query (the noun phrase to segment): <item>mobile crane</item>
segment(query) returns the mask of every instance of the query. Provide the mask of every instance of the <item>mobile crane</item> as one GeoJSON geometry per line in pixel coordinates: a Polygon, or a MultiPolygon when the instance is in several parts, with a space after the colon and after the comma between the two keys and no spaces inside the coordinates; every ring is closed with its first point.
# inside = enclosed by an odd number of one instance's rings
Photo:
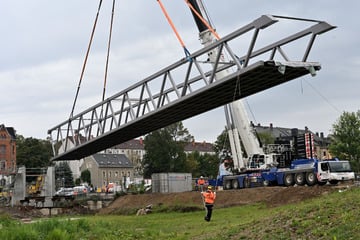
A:
{"type": "MultiPolygon", "coordinates": [[[[229,159],[225,157],[219,167],[219,171],[220,175],[218,179],[219,185],[222,185],[224,189],[233,189],[257,186],[278,185],[292,186],[293,184],[302,185],[306,184],[310,186],[318,183],[321,185],[328,183],[335,184],[339,181],[348,180],[354,180],[355,176],[351,169],[349,162],[336,159],[321,161],[315,158],[313,152],[313,144],[306,144],[307,158],[292,160],[290,166],[285,168],[278,168],[279,163],[285,155],[281,153],[265,153],[246,113],[242,100],[240,99],[225,106],[225,112],[228,132],[231,150],[233,168],[229,170],[226,165],[229,159]],[[244,158],[241,146],[241,142],[249,158],[244,158]]],[[[193,16],[199,31],[200,40],[205,47],[211,44],[215,41],[214,34],[202,20],[203,16],[208,16],[201,0],[190,0],[189,2],[196,11],[192,11],[193,16]]],[[[208,55],[210,63],[215,63],[218,55],[217,48],[210,50],[208,55]]],[[[230,74],[229,69],[225,69],[217,72],[214,79],[218,80],[223,78],[230,74]]],[[[304,135],[304,141],[311,142],[311,136],[309,132],[304,135]]],[[[285,146],[285,151],[290,151],[290,146],[285,146]]],[[[218,68],[223,67],[219,63],[218,68]]],[[[208,18],[206,23],[210,23],[208,18]]],[[[225,58],[222,54],[220,57],[225,58]]]]}

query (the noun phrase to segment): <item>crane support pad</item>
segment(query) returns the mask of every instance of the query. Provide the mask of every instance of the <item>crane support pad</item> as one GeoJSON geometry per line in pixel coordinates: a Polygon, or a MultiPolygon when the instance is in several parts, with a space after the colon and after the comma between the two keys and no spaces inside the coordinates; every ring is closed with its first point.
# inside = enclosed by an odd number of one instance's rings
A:
{"type": "Polygon", "coordinates": [[[67,160],[80,159],[108,148],[169,125],[176,122],[181,121],[224,105],[231,102],[254,94],[308,74],[315,75],[321,68],[320,64],[315,62],[287,62],[265,61],[258,61],[227,76],[205,87],[191,93],[169,104],[132,121],[84,143],[80,144],[69,150],[54,157],[52,160],[67,160]]]}

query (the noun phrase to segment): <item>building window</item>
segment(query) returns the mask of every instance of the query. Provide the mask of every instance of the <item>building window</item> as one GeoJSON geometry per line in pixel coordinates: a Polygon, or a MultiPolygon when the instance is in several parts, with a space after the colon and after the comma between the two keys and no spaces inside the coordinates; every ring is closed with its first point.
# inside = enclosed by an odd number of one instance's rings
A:
{"type": "Polygon", "coordinates": [[[103,179],[107,178],[106,177],[106,173],[107,172],[103,171],[103,179]]]}
{"type": "Polygon", "coordinates": [[[115,176],[117,179],[118,175],[118,171],[115,171],[115,176]]]}
{"type": "Polygon", "coordinates": [[[6,145],[0,145],[0,154],[6,154],[6,145]]]}
{"type": "Polygon", "coordinates": [[[6,161],[5,160],[1,160],[0,163],[0,170],[5,170],[6,165],[6,161]]]}

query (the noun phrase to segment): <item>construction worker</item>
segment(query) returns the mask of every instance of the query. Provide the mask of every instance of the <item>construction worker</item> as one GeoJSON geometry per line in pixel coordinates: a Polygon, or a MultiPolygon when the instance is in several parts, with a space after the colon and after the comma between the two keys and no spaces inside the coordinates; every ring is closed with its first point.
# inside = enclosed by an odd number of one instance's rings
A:
{"type": "Polygon", "coordinates": [[[213,191],[211,185],[209,185],[206,192],[201,192],[201,193],[203,197],[204,203],[205,201],[205,206],[207,211],[206,215],[204,219],[207,221],[209,221],[211,220],[213,204],[214,204],[216,196],[216,192],[213,191]]]}
{"type": "Polygon", "coordinates": [[[198,180],[197,182],[201,192],[205,191],[204,190],[205,180],[202,175],[198,180]]]}

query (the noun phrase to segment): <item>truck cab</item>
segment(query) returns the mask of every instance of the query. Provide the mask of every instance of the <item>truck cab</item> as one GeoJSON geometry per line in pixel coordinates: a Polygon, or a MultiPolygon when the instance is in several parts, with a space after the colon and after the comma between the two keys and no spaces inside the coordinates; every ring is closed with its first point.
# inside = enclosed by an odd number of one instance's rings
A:
{"type": "Polygon", "coordinates": [[[317,166],[317,174],[318,182],[325,184],[328,180],[331,184],[335,184],[341,181],[355,180],[355,174],[352,170],[349,161],[340,160],[336,159],[331,159],[333,160],[318,161],[317,166]]]}
{"type": "Polygon", "coordinates": [[[340,160],[336,158],[332,159],[321,160],[312,158],[310,159],[298,159],[293,161],[291,165],[291,169],[295,170],[304,169],[313,169],[313,171],[316,175],[316,179],[318,184],[323,185],[328,182],[332,184],[336,184],[340,181],[346,181],[355,179],[355,175],[351,168],[350,162],[346,160],[340,160]]]}

